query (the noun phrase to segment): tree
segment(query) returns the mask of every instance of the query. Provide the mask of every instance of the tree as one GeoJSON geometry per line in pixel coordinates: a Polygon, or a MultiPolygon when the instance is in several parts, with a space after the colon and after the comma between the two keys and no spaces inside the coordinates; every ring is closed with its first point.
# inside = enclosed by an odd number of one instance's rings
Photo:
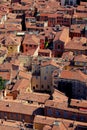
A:
{"type": "Polygon", "coordinates": [[[0,90],[6,89],[5,88],[5,80],[2,79],[2,77],[0,77],[0,90]]]}

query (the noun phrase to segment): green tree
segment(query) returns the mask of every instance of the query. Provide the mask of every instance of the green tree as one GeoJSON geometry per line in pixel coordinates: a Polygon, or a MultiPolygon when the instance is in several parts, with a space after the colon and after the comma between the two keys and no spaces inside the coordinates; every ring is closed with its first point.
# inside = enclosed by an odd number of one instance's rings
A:
{"type": "Polygon", "coordinates": [[[5,80],[2,79],[2,77],[0,77],[0,90],[6,89],[5,88],[5,80]]]}

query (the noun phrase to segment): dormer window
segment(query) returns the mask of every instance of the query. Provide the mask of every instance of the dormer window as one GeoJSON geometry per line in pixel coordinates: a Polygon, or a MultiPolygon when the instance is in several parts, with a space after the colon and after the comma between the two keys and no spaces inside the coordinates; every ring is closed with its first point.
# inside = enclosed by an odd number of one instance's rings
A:
{"type": "Polygon", "coordinates": [[[32,45],[29,45],[29,47],[32,47],[32,45]]]}
{"type": "Polygon", "coordinates": [[[60,49],[60,45],[58,45],[58,49],[60,49]]]}

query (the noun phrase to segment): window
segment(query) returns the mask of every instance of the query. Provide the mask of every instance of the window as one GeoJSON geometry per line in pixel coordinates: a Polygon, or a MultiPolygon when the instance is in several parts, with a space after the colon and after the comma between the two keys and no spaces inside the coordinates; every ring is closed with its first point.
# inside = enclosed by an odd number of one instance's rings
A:
{"type": "Polygon", "coordinates": [[[14,115],[15,114],[11,113],[10,114],[11,119],[14,119],[14,115]]]}
{"type": "Polygon", "coordinates": [[[4,112],[4,118],[6,116],[6,112],[4,112]]]}
{"type": "Polygon", "coordinates": [[[75,51],[74,54],[75,55],[77,55],[79,53],[75,51]]]}
{"type": "Polygon", "coordinates": [[[40,86],[43,88],[44,88],[44,85],[40,86]]]}
{"type": "Polygon", "coordinates": [[[70,117],[74,120],[76,120],[76,115],[74,114],[70,117]]]}
{"type": "Polygon", "coordinates": [[[16,115],[16,121],[18,118],[18,114],[14,114],[16,115]]]}
{"type": "Polygon", "coordinates": [[[4,116],[5,122],[7,120],[7,116],[5,112],[4,114],[4,116]]]}
{"type": "Polygon", "coordinates": [[[35,86],[33,86],[33,90],[35,90],[35,86]]]}
{"type": "Polygon", "coordinates": [[[28,47],[27,43],[26,46],[27,47],[28,47]]]}
{"type": "Polygon", "coordinates": [[[80,116],[80,121],[84,121],[84,119],[85,121],[84,116],[80,116]]]}
{"type": "Polygon", "coordinates": [[[21,116],[21,117],[22,122],[25,118],[25,115],[23,113],[21,116]]]}
{"type": "Polygon", "coordinates": [[[53,73],[53,71],[50,72],[53,73]]]}
{"type": "Polygon", "coordinates": [[[48,66],[47,65],[46,70],[48,70],[48,66]]]}
{"type": "Polygon", "coordinates": [[[48,65],[46,68],[46,73],[48,73],[48,65]]]}
{"type": "Polygon", "coordinates": [[[51,109],[47,109],[47,115],[52,116],[52,110],[51,109]]]}
{"type": "Polygon", "coordinates": [[[70,5],[73,5],[73,1],[70,1],[70,5]]]}
{"type": "Polygon", "coordinates": [[[75,62],[75,65],[79,65],[79,62],[75,62]]]}
{"type": "Polygon", "coordinates": [[[58,45],[58,49],[60,49],[60,45],[58,45]]]}
{"type": "Polygon", "coordinates": [[[86,66],[86,62],[82,63],[85,65],[83,66],[86,66]]]}
{"type": "Polygon", "coordinates": [[[29,45],[29,47],[32,47],[32,45],[29,45]]]}
{"type": "Polygon", "coordinates": [[[48,78],[45,76],[44,79],[45,80],[48,78]]]}
{"type": "Polygon", "coordinates": [[[64,111],[64,117],[67,118],[67,113],[68,112],[64,111]]]}
{"type": "Polygon", "coordinates": [[[36,88],[38,88],[38,85],[36,83],[36,88]]]}
{"type": "Polygon", "coordinates": [[[47,88],[49,89],[50,87],[48,84],[47,88]]]}
{"type": "Polygon", "coordinates": [[[60,115],[60,113],[57,109],[55,113],[58,118],[60,115]]]}

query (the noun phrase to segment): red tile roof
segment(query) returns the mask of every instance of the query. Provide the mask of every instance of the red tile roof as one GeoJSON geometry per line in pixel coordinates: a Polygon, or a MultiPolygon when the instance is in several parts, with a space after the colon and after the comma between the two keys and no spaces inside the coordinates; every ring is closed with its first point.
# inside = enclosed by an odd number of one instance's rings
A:
{"type": "Polygon", "coordinates": [[[1,101],[0,99],[0,111],[5,112],[16,113],[20,114],[33,115],[35,110],[36,110],[40,107],[33,105],[29,104],[31,105],[28,104],[24,104],[19,102],[8,101],[7,100],[5,101],[1,101]]]}
{"type": "Polygon", "coordinates": [[[80,108],[86,108],[87,110],[87,101],[85,100],[83,100],[71,99],[70,106],[80,108]]]}
{"type": "Polygon", "coordinates": [[[51,95],[47,94],[42,93],[44,94],[38,93],[32,92],[34,93],[21,93],[20,96],[19,94],[17,99],[22,100],[31,101],[41,103],[45,103],[47,99],[48,100],[50,97],[50,96],[51,95]]]}
{"type": "Polygon", "coordinates": [[[72,80],[76,80],[84,82],[87,82],[87,75],[80,71],[81,70],[77,70],[71,69],[73,70],[63,70],[60,74],[59,78],[67,79],[72,80]]]}
{"type": "Polygon", "coordinates": [[[23,91],[21,92],[27,91],[25,90],[29,87],[29,83],[30,84],[28,79],[20,79],[22,80],[17,80],[16,84],[14,85],[12,91],[21,91],[19,92],[23,91]]]}

